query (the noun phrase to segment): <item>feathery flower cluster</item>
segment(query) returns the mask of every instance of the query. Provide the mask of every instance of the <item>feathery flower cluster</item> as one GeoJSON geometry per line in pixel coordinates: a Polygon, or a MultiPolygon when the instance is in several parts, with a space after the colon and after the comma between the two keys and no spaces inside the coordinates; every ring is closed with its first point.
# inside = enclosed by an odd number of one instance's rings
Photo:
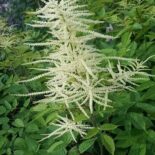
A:
{"type": "Polygon", "coordinates": [[[35,46],[54,46],[55,50],[46,57],[41,60],[35,61],[27,64],[49,63],[49,67],[40,69],[38,69],[44,73],[30,79],[19,82],[30,82],[43,77],[47,77],[46,85],[48,90],[46,91],[27,94],[25,95],[36,95],[45,94],[45,98],[37,102],[48,103],[63,103],[70,114],[72,120],[60,117],[58,121],[59,124],[53,124],[59,128],[47,136],[43,140],[55,135],[60,136],[68,132],[70,133],[76,142],[76,139],[73,132],[78,132],[81,136],[85,135],[85,130],[90,128],[86,125],[78,124],[74,122],[74,114],[70,108],[71,105],[76,106],[88,119],[97,106],[102,106],[104,111],[107,107],[111,107],[110,103],[112,102],[109,98],[109,93],[110,93],[124,89],[133,90],[132,85],[136,85],[134,81],[150,75],[144,72],[146,67],[143,62],[136,59],[131,59],[115,57],[103,57],[101,54],[97,53],[97,49],[88,43],[88,41],[97,38],[114,39],[114,37],[102,34],[89,30],[90,24],[99,24],[104,22],[88,19],[93,14],[84,8],[87,6],[78,4],[78,0],[63,0],[59,1],[55,0],[47,0],[49,1],[42,0],[45,4],[45,6],[37,11],[35,13],[40,20],[34,22],[31,26],[35,27],[48,28],[52,39],[43,43],[28,44],[35,46]],[[122,65],[125,60],[127,65],[122,65]],[[113,62],[118,62],[116,66],[113,62]],[[101,65],[106,63],[107,65],[103,66],[101,65]]]}
{"type": "Polygon", "coordinates": [[[80,134],[82,138],[83,137],[86,135],[86,132],[84,132],[85,130],[93,128],[88,126],[89,125],[84,125],[79,123],[75,123],[75,122],[71,120],[66,117],[60,117],[59,115],[59,120],[58,118],[57,123],[52,123],[52,125],[58,127],[58,129],[57,129],[53,132],[49,134],[44,134],[47,136],[45,137],[40,141],[42,141],[51,137],[52,136],[56,136],[56,138],[60,137],[60,136],[64,135],[64,134],[69,132],[71,135],[74,141],[76,142],[76,139],[73,131],[74,131],[80,134]]]}

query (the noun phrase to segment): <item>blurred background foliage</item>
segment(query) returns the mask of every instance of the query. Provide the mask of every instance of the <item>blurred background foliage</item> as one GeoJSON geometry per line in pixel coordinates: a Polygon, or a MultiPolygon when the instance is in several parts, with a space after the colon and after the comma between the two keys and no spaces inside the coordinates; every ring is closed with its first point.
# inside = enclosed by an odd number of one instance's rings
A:
{"type": "MultiPolygon", "coordinates": [[[[35,97],[25,97],[21,98],[11,95],[14,93],[25,93],[44,89],[42,84],[44,79],[39,80],[28,84],[18,84],[17,81],[36,75],[37,71],[28,69],[31,67],[22,65],[23,64],[39,58],[46,54],[49,49],[40,48],[27,46],[25,43],[30,42],[38,42],[49,38],[44,31],[28,27],[25,23],[30,23],[32,19],[37,18],[27,13],[40,7],[43,4],[38,0],[0,0],[0,12],[1,16],[0,21],[0,96],[0,155],[88,155],[155,155],[155,78],[150,78],[149,80],[141,82],[137,88],[137,92],[130,92],[123,91],[112,96],[114,108],[103,112],[98,109],[98,112],[94,114],[88,122],[95,124],[95,128],[89,131],[88,135],[83,140],[78,137],[78,143],[72,142],[70,135],[66,135],[58,139],[51,138],[42,142],[38,142],[42,137],[42,133],[47,133],[53,129],[49,125],[58,115],[58,109],[63,111],[62,107],[55,105],[34,105],[32,102],[43,96],[35,97]]],[[[94,43],[103,55],[122,56],[143,59],[144,61],[147,57],[155,54],[155,0],[81,0],[81,3],[86,3],[91,11],[95,13],[93,19],[104,20],[104,24],[97,25],[90,27],[97,31],[119,37],[115,40],[94,40],[94,43]]],[[[155,60],[153,57],[147,64],[150,68],[149,72],[155,75],[155,60]]],[[[82,114],[77,113],[76,120],[87,120],[82,114]]]]}

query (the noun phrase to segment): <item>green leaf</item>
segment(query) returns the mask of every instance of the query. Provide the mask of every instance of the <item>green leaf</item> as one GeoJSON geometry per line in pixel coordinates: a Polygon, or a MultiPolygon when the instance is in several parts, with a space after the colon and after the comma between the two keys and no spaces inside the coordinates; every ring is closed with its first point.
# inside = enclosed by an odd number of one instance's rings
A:
{"type": "Polygon", "coordinates": [[[30,103],[30,99],[26,99],[28,100],[25,100],[24,105],[24,107],[28,107],[29,103],[30,103]]]}
{"type": "Polygon", "coordinates": [[[151,81],[146,81],[148,82],[145,82],[141,84],[140,83],[140,87],[139,85],[137,89],[139,91],[143,91],[153,86],[155,86],[155,82],[151,81]]]}
{"type": "Polygon", "coordinates": [[[68,155],[80,155],[78,151],[78,148],[76,147],[72,147],[74,148],[70,148],[72,149],[70,150],[68,155]]]}
{"type": "Polygon", "coordinates": [[[75,121],[78,122],[83,121],[89,119],[82,113],[79,114],[79,112],[75,117],[75,121]]]}
{"type": "Polygon", "coordinates": [[[142,25],[140,23],[136,23],[133,25],[133,29],[136,30],[141,30],[142,29],[142,25]]]}
{"type": "Polygon", "coordinates": [[[109,135],[105,134],[104,133],[101,137],[102,143],[110,154],[114,155],[115,149],[115,144],[113,140],[109,135]]]}
{"type": "Polygon", "coordinates": [[[16,150],[15,152],[14,150],[14,155],[24,155],[24,151],[22,150],[16,150]]]}
{"type": "Polygon", "coordinates": [[[57,142],[51,145],[49,149],[46,151],[49,153],[51,153],[57,148],[64,143],[62,142],[64,141],[60,141],[58,142],[57,142]]]}
{"type": "Polygon", "coordinates": [[[49,114],[46,119],[46,123],[48,123],[52,121],[58,117],[58,113],[54,112],[50,114],[49,114]]]}
{"type": "Polygon", "coordinates": [[[118,148],[123,148],[123,149],[127,148],[133,144],[134,143],[130,140],[132,139],[123,139],[125,140],[121,140],[117,141],[116,146],[118,148]]]}
{"type": "Polygon", "coordinates": [[[37,132],[39,129],[37,125],[35,124],[28,124],[26,127],[26,132],[31,133],[37,132]]]}
{"type": "Polygon", "coordinates": [[[22,138],[16,138],[14,144],[15,149],[22,149],[26,148],[26,144],[24,139],[22,138]]]}
{"type": "Polygon", "coordinates": [[[1,149],[4,144],[6,140],[6,138],[5,137],[1,137],[0,135],[0,147],[1,149]]]}
{"type": "Polygon", "coordinates": [[[151,130],[149,130],[148,133],[148,137],[147,138],[149,142],[155,143],[155,131],[151,130]]]}
{"type": "Polygon", "coordinates": [[[117,127],[117,125],[108,123],[103,124],[105,125],[100,126],[100,129],[103,130],[107,131],[111,130],[115,130],[117,127]]]}
{"type": "Polygon", "coordinates": [[[130,155],[146,155],[146,144],[134,144],[131,148],[129,154],[130,155]]]}
{"type": "Polygon", "coordinates": [[[89,130],[85,138],[85,139],[89,139],[93,137],[97,134],[98,134],[99,130],[100,129],[94,128],[90,130],[89,130]]]}
{"type": "Polygon", "coordinates": [[[26,147],[27,150],[31,152],[34,151],[36,151],[38,146],[37,145],[36,141],[33,139],[27,136],[25,138],[25,142],[27,146],[26,147]]]}
{"type": "Polygon", "coordinates": [[[10,103],[8,101],[4,101],[5,106],[7,110],[11,110],[11,108],[12,108],[10,103]]]}
{"type": "Polygon", "coordinates": [[[73,139],[70,133],[68,133],[64,134],[61,138],[61,139],[64,143],[65,146],[67,146],[71,143],[73,139]]]}
{"type": "Polygon", "coordinates": [[[6,112],[6,108],[4,106],[0,106],[0,115],[4,114],[6,112]]]}
{"type": "Polygon", "coordinates": [[[40,104],[39,104],[32,108],[32,111],[38,112],[43,111],[46,109],[47,109],[47,104],[42,104],[44,103],[40,104]]]}
{"type": "Polygon", "coordinates": [[[82,153],[83,153],[91,147],[94,143],[96,139],[94,138],[95,139],[91,139],[83,141],[79,146],[79,152],[82,153]]]}
{"type": "Polygon", "coordinates": [[[154,94],[155,90],[155,87],[153,86],[154,87],[150,87],[147,91],[142,97],[143,100],[149,99],[150,100],[155,100],[155,92],[154,94]]]}
{"type": "Polygon", "coordinates": [[[148,103],[137,103],[136,107],[137,107],[144,110],[145,111],[149,113],[155,113],[155,105],[152,105],[148,103]]]}
{"type": "Polygon", "coordinates": [[[47,155],[67,155],[67,152],[65,148],[61,146],[62,147],[60,147],[51,153],[47,155]]]}
{"type": "Polygon", "coordinates": [[[18,118],[18,119],[15,120],[13,124],[14,126],[19,127],[24,127],[24,123],[23,120],[18,118]]]}
{"type": "Polygon", "coordinates": [[[138,129],[140,129],[145,130],[146,128],[145,119],[143,115],[141,114],[132,112],[131,114],[130,112],[130,117],[133,125],[138,129]]]}
{"type": "Polygon", "coordinates": [[[9,122],[9,118],[7,117],[1,117],[0,120],[0,125],[3,124],[5,124],[9,122]]]}

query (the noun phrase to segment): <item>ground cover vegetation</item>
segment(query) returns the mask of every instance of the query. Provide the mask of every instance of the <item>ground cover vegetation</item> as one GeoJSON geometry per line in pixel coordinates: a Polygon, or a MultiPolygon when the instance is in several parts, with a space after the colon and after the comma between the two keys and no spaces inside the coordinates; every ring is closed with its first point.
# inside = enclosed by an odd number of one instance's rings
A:
{"type": "MultiPolygon", "coordinates": [[[[56,16],[52,24],[58,22],[58,24],[53,34],[54,27],[40,20],[37,16],[38,15],[42,16],[41,19],[46,17],[50,22],[48,15],[48,7],[44,10],[40,9],[46,6],[45,1],[14,1],[3,1],[3,7],[1,7],[0,32],[0,90],[1,94],[0,103],[0,154],[5,155],[43,155],[103,155],[107,154],[118,155],[155,155],[155,150],[154,146],[155,140],[155,107],[154,103],[155,99],[155,78],[149,75],[155,75],[155,58],[150,56],[155,54],[154,48],[155,30],[155,4],[154,0],[131,0],[127,1],[123,0],[89,0],[79,1],[74,7],[87,4],[86,9],[95,15],[85,18],[78,18],[78,11],[70,15],[66,13],[68,18],[74,19],[69,22],[71,37],[67,37],[66,27],[62,26],[56,16]],[[96,91],[94,97],[87,86],[96,82],[99,85],[93,85],[96,91]],[[72,60],[77,60],[78,55],[78,64],[74,61],[70,67],[60,68],[60,64],[67,65],[72,60]],[[64,44],[69,44],[67,51],[74,55],[74,58],[70,55],[66,58],[67,53],[63,53],[65,48],[64,44]],[[43,72],[40,68],[45,69],[45,74],[50,72],[50,76],[41,75],[41,79],[37,77],[43,72]],[[30,46],[39,44],[47,42],[49,46],[30,46]],[[148,68],[140,68],[137,71],[137,65],[146,66],[148,68]],[[122,78],[123,73],[129,73],[128,77],[122,78]],[[59,92],[72,96],[67,98],[59,92]],[[60,75],[64,76],[63,83],[60,79],[60,75]],[[29,94],[39,91],[39,95],[29,94]],[[59,56],[53,54],[57,49],[59,56]],[[38,63],[35,61],[43,61],[47,63],[38,63]],[[41,10],[37,14],[33,13],[37,10],[41,10]],[[60,90],[62,83],[66,85],[60,90]],[[133,71],[140,73],[132,75],[133,71]],[[99,80],[105,78],[107,82],[99,80]],[[80,103],[81,99],[83,102],[82,106],[80,103]],[[52,32],[52,37],[48,32],[52,32]],[[53,97],[54,92],[57,96],[53,97]],[[123,60],[120,58],[129,58],[123,60]],[[27,94],[28,96],[20,95],[27,94]]],[[[55,0],[55,5],[60,5],[62,1],[58,4],[55,0]]],[[[68,7],[63,10],[73,10],[68,7]]],[[[83,14],[88,15],[88,12],[83,11],[83,14]]]]}

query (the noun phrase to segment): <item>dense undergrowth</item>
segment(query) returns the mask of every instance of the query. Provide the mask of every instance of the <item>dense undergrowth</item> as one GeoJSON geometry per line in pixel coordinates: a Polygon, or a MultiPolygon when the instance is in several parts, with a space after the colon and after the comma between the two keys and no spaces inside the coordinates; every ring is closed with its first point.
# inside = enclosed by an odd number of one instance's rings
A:
{"type": "MultiPolygon", "coordinates": [[[[14,0],[11,4],[10,10],[6,12],[2,15],[6,18],[1,18],[0,25],[0,92],[1,96],[0,101],[0,155],[6,155],[63,155],[67,154],[72,155],[106,155],[110,154],[119,155],[155,155],[155,106],[155,78],[151,77],[145,80],[139,81],[139,86],[136,87],[136,92],[123,91],[109,97],[113,100],[113,108],[105,111],[100,111],[100,109],[91,116],[90,120],[97,127],[90,130],[85,138],[77,137],[78,144],[73,141],[69,133],[57,139],[52,137],[42,142],[37,142],[44,137],[41,135],[47,133],[53,129],[49,125],[52,121],[56,119],[59,111],[63,111],[62,107],[54,104],[50,105],[42,104],[34,105],[33,102],[43,98],[43,96],[23,97],[19,97],[11,95],[12,94],[33,92],[40,91],[45,89],[43,83],[45,80],[44,78],[30,83],[18,84],[16,82],[22,79],[27,79],[27,77],[32,77],[38,74],[38,71],[30,69],[32,67],[23,65],[22,64],[42,58],[50,49],[46,49],[41,47],[30,47],[24,43],[31,42],[40,42],[50,37],[43,31],[24,25],[37,17],[30,15],[28,13],[43,4],[37,1],[32,4],[28,1],[17,3],[19,2],[14,0]],[[13,16],[15,18],[10,21],[13,16]]],[[[155,4],[154,0],[131,0],[127,1],[123,0],[85,0],[80,3],[88,4],[89,10],[96,14],[92,19],[99,20],[103,20],[105,24],[92,25],[91,29],[102,33],[119,37],[114,40],[107,40],[97,39],[92,42],[100,49],[100,53],[107,56],[111,56],[135,58],[145,60],[150,56],[155,54],[155,47],[154,43],[155,37],[155,4]]],[[[147,73],[155,74],[155,59],[153,58],[146,62],[150,69],[147,73]]],[[[81,112],[76,117],[76,121],[83,121],[87,119],[81,112]]],[[[38,67],[45,67],[42,64],[38,67]]]]}

